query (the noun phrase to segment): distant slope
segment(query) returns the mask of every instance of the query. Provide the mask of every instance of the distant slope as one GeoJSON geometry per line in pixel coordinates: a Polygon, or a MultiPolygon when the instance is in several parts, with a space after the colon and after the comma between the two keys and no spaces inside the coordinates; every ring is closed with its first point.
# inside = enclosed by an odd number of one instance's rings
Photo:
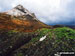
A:
{"type": "Polygon", "coordinates": [[[70,28],[75,29],[75,25],[53,25],[53,28],[64,27],[69,27],[70,28]]]}

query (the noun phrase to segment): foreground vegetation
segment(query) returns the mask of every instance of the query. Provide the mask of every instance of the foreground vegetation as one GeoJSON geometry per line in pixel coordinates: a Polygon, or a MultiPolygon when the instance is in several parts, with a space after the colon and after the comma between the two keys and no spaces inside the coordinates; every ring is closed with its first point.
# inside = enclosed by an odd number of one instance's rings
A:
{"type": "MultiPolygon", "coordinates": [[[[75,52],[75,30],[70,28],[64,27],[61,28],[49,29],[45,28],[41,29],[39,29],[36,31],[32,33],[28,33],[20,32],[14,31],[16,30],[9,31],[6,33],[2,33],[7,36],[4,36],[4,38],[10,37],[9,38],[8,40],[10,40],[12,39],[12,41],[9,41],[14,44],[11,45],[13,46],[10,46],[10,42],[8,46],[9,48],[9,46],[12,47],[12,49],[14,45],[17,46],[18,46],[20,42],[20,44],[23,43],[22,45],[19,45],[21,46],[11,52],[11,56],[27,56],[25,55],[32,56],[51,56],[58,52],[62,52],[60,51],[66,52],[71,51],[75,52]],[[47,35],[46,39],[42,40],[44,41],[39,41],[41,37],[45,36],[46,35],[47,35]],[[27,44],[26,41],[26,40],[28,40],[27,44]],[[16,38],[15,40],[13,39],[16,38]]],[[[6,41],[4,40],[0,40],[2,44],[2,41],[6,41]]],[[[0,51],[2,51],[1,49],[0,51]]]]}
{"type": "Polygon", "coordinates": [[[24,45],[20,48],[12,53],[13,55],[14,56],[14,55],[19,56],[19,55],[22,56],[27,55],[31,56],[29,55],[36,56],[51,56],[58,52],[62,52],[60,51],[64,52],[68,52],[71,51],[75,52],[75,30],[69,28],[63,27],[63,28],[49,29],[44,28],[36,31],[37,34],[38,32],[38,36],[34,38],[32,38],[32,40],[28,43],[24,45]],[[41,37],[46,35],[47,33],[47,38],[44,40],[40,42],[39,40],[41,37]],[[17,52],[16,54],[14,53],[17,52]]]}

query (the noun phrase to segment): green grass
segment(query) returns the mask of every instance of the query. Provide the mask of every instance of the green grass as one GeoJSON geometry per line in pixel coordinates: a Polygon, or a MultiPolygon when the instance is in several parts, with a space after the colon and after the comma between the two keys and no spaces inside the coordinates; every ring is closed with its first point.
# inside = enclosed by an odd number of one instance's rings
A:
{"type": "Polygon", "coordinates": [[[44,29],[46,28],[39,30],[36,31],[40,33],[39,34],[36,38],[34,38],[31,40],[32,44],[36,44],[38,42],[39,44],[39,39],[43,36],[47,34],[48,34],[47,38],[43,41],[41,42],[44,43],[46,42],[49,41],[47,42],[54,43],[53,48],[55,48],[55,49],[59,47],[57,46],[60,46],[62,51],[68,51],[72,49],[73,48],[74,49],[75,44],[74,46],[75,41],[74,43],[75,35],[75,30],[70,28],[64,27],[63,28],[49,29],[44,29]],[[45,41],[46,39],[47,41],[45,41]]]}
{"type": "MultiPolygon", "coordinates": [[[[40,55],[40,51],[43,53],[43,51],[42,50],[46,50],[46,48],[48,48],[47,53],[49,53],[50,56],[52,52],[54,54],[56,52],[61,52],[59,51],[66,52],[71,51],[75,51],[75,44],[74,46],[75,42],[74,43],[75,39],[74,41],[75,37],[75,30],[70,28],[64,27],[60,28],[50,29],[44,28],[40,29],[39,31],[39,29],[34,33],[38,33],[38,36],[33,38],[32,39],[29,43],[25,44],[23,47],[28,49],[28,50],[30,54],[31,49],[33,53],[36,53],[36,50],[38,54],[39,53],[40,55]],[[46,35],[47,34],[48,34],[47,38],[43,41],[40,42],[39,40],[41,37],[46,35]],[[39,51],[37,51],[38,49],[39,51]],[[35,51],[34,50],[35,48],[35,51]],[[41,48],[41,49],[40,49],[40,48],[41,48]]],[[[22,56],[25,54],[21,53],[18,53],[17,56],[22,56]]]]}
{"type": "Polygon", "coordinates": [[[41,29],[39,31],[39,29],[35,32],[38,33],[38,36],[32,39],[31,42],[35,43],[35,42],[39,41],[39,39],[47,34],[52,30],[50,29],[45,28],[41,29]]]}
{"type": "Polygon", "coordinates": [[[53,30],[55,35],[56,35],[57,38],[64,38],[75,39],[75,30],[68,28],[65,27],[61,28],[57,28],[53,30]]]}
{"type": "Polygon", "coordinates": [[[40,34],[39,35],[31,40],[33,42],[34,42],[38,41],[41,37],[46,35],[47,34],[49,35],[47,36],[51,39],[52,38],[54,38],[59,39],[55,41],[59,42],[59,41],[64,39],[65,40],[71,39],[75,39],[75,30],[71,29],[72,28],[63,27],[61,28],[50,29],[44,28],[40,30],[35,31],[40,34]]]}

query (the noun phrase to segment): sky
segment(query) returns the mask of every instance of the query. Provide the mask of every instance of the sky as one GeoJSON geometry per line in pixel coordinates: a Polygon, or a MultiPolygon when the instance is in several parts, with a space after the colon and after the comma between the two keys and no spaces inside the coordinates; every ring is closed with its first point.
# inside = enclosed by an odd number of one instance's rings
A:
{"type": "Polygon", "coordinates": [[[60,24],[71,25],[75,25],[75,0],[0,0],[0,12],[2,12],[7,11],[20,4],[22,5],[31,12],[34,13],[35,13],[35,14],[39,20],[47,24],[52,25],[60,24]]]}

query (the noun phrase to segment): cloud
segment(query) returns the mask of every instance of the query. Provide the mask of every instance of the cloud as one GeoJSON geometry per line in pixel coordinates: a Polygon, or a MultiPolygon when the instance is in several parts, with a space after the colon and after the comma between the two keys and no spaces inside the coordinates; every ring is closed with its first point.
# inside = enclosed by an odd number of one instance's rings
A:
{"type": "Polygon", "coordinates": [[[68,23],[72,24],[69,22],[75,22],[75,5],[74,7],[75,3],[75,0],[0,0],[0,6],[1,10],[0,11],[5,11],[11,9],[19,4],[21,4],[30,11],[35,13],[38,19],[48,24],[70,24],[68,23]]]}
{"type": "Polygon", "coordinates": [[[3,8],[0,8],[0,12],[2,9],[3,8]]]}

